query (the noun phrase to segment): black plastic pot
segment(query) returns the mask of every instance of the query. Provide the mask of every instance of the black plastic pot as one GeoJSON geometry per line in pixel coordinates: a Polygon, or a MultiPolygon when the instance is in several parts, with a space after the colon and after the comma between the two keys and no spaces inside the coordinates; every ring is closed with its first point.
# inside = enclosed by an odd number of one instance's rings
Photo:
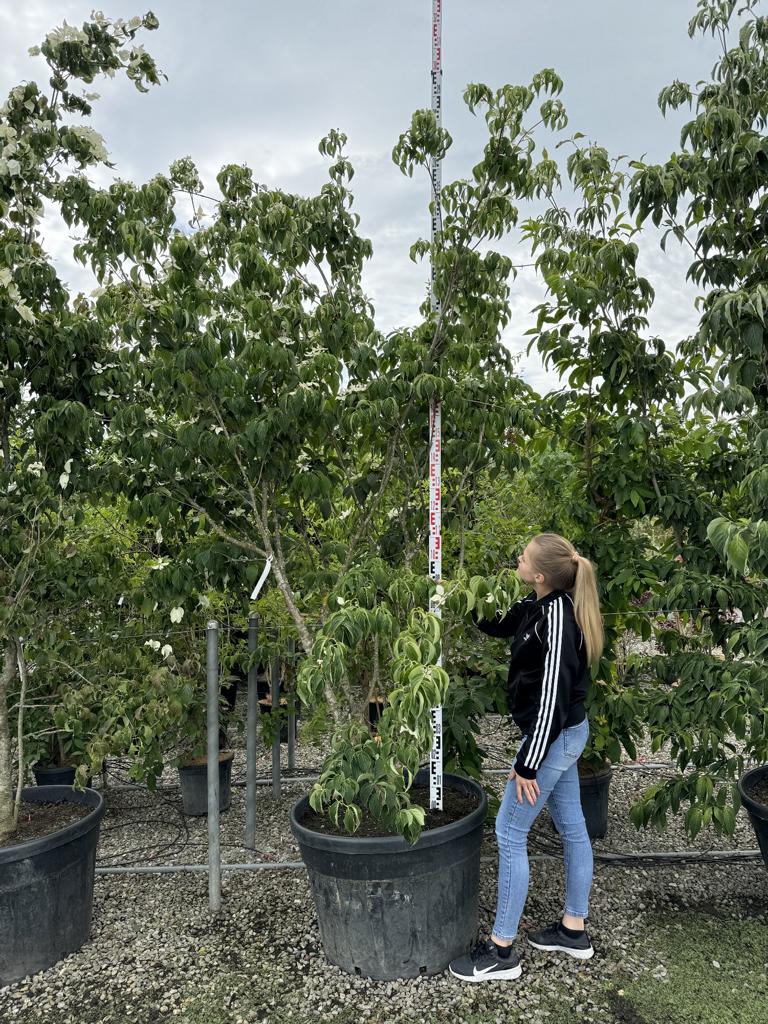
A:
{"type": "Polygon", "coordinates": [[[0,848],[0,987],[49,967],[66,955],[79,949],[89,938],[92,914],[95,862],[100,823],[104,810],[103,798],[98,792],[88,789],[78,792],[69,786],[25,787],[22,796],[26,802],[62,802],[83,804],[93,809],[85,817],[51,834],[9,847],[0,848]]]}
{"type": "MultiPolygon", "coordinates": [[[[74,783],[76,770],[75,767],[58,765],[45,765],[35,764],[32,769],[37,786],[62,785],[72,786],[74,783]]],[[[87,780],[87,786],[90,787],[93,778],[90,775],[87,780]]]]}
{"type": "Polygon", "coordinates": [[[581,803],[588,834],[590,839],[601,838],[607,834],[608,828],[609,793],[610,782],[613,774],[610,764],[598,769],[593,769],[579,764],[579,776],[581,803]]]}
{"type": "Polygon", "coordinates": [[[738,782],[738,788],[742,804],[748,813],[756,834],[765,865],[768,867],[768,805],[760,802],[752,795],[751,788],[756,784],[762,782],[768,782],[768,765],[763,765],[745,773],[738,782]]]}
{"type": "MultiPolygon", "coordinates": [[[[189,816],[203,816],[208,814],[207,760],[202,758],[199,762],[179,767],[183,812],[189,816]]],[[[225,751],[219,754],[219,810],[223,812],[229,810],[231,799],[231,779],[232,763],[234,755],[232,751],[225,751]]]]}
{"type": "MultiPolygon", "coordinates": [[[[346,971],[381,981],[435,974],[444,970],[452,959],[467,951],[476,931],[478,906],[480,849],[487,806],[485,792],[473,781],[446,773],[443,786],[476,795],[480,805],[463,819],[441,827],[426,830],[412,847],[400,837],[355,838],[320,834],[301,825],[310,804],[305,796],[291,810],[291,825],[312,884],[322,943],[328,960],[346,971]]],[[[428,781],[425,771],[416,776],[419,783],[428,781]]]]}
{"type": "Polygon", "coordinates": [[[76,769],[74,767],[59,765],[45,765],[35,764],[32,769],[37,786],[54,785],[67,785],[72,786],[74,783],[76,769]]]}

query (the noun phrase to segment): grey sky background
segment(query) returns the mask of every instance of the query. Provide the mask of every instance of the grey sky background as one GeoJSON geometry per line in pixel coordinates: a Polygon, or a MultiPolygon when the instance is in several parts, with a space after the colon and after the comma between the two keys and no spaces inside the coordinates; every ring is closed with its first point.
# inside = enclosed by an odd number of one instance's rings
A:
{"type": "MultiPolygon", "coordinates": [[[[167,169],[174,158],[191,155],[207,188],[215,192],[215,174],[225,162],[248,163],[257,181],[307,194],[326,181],[327,160],[319,155],[316,144],[331,127],[346,131],[361,232],[372,239],[375,253],[364,278],[382,331],[417,321],[429,267],[409,262],[410,243],[428,234],[428,179],[404,177],[391,161],[391,149],[416,108],[430,106],[431,0],[281,0],[219,0],[157,0],[151,5],[160,22],[159,30],[140,38],[169,79],[143,96],[123,77],[89,86],[100,95],[91,124],[103,135],[118,177],[141,181],[167,169]]],[[[551,65],[563,79],[569,127],[606,146],[610,153],[663,161],[676,146],[684,112],[663,118],[655,105],[659,90],[676,78],[694,83],[707,75],[717,55],[714,41],[688,38],[686,26],[696,7],[688,0],[445,0],[443,38],[443,122],[455,141],[443,165],[443,182],[468,174],[482,152],[484,121],[469,114],[460,98],[467,82],[528,83],[533,72],[551,65]]],[[[93,5],[75,0],[0,0],[0,96],[22,80],[47,81],[45,61],[26,52],[64,20],[76,26],[88,17],[93,5]]],[[[642,269],[657,291],[650,329],[673,345],[696,327],[695,290],[685,282],[688,255],[671,242],[667,256],[658,249],[658,235],[644,232],[640,239],[642,269]]],[[[531,309],[545,294],[533,271],[524,270],[513,285],[513,319],[504,342],[520,356],[519,372],[539,391],[558,386],[557,375],[544,369],[536,351],[525,357],[524,332],[532,322],[531,309]]],[[[90,292],[94,280],[71,260],[66,227],[53,216],[45,224],[47,245],[71,287],[90,292]]],[[[148,9],[135,3],[107,3],[101,8],[107,16],[129,18],[148,9]]],[[[527,263],[527,256],[514,238],[499,246],[527,263]]]]}

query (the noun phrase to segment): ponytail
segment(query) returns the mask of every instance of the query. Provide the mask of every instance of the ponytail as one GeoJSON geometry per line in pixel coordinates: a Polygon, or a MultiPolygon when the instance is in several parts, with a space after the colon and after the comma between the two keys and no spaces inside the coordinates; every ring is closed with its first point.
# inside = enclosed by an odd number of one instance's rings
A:
{"type": "Polygon", "coordinates": [[[590,560],[578,554],[572,544],[558,534],[544,533],[533,538],[532,542],[535,546],[533,559],[536,569],[543,574],[549,585],[556,589],[564,590],[572,594],[576,621],[584,637],[589,665],[597,664],[602,654],[604,646],[603,622],[600,609],[595,570],[590,560]]]}

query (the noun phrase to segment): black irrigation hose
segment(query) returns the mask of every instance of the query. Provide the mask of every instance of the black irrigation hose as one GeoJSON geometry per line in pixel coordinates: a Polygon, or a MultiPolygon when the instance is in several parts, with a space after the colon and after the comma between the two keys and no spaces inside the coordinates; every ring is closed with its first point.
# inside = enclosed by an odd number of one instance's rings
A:
{"type": "Polygon", "coordinates": [[[132,848],[112,854],[107,854],[102,858],[97,859],[99,866],[130,866],[142,863],[144,857],[138,857],[139,854],[145,854],[151,851],[153,857],[172,850],[181,844],[182,848],[189,842],[189,828],[182,814],[181,821],[172,821],[167,818],[130,818],[129,820],[108,825],[101,829],[101,833],[108,833],[131,826],[146,824],[171,829],[176,829],[176,836],[169,841],[159,845],[155,844],[132,848]],[[116,863],[109,863],[117,858],[122,858],[116,863]],[[122,860],[127,856],[132,858],[128,861],[122,860]]]}
{"type": "MultiPolygon", "coordinates": [[[[609,865],[617,865],[629,863],[639,863],[662,864],[691,862],[706,863],[721,863],[758,860],[762,858],[761,850],[715,850],[711,848],[703,851],[659,851],[645,852],[608,851],[602,852],[593,850],[593,861],[609,865]]],[[[532,859],[544,859],[563,860],[562,844],[558,837],[545,833],[531,832],[528,837],[536,852],[532,859]]],[[[497,861],[497,856],[487,856],[483,858],[486,862],[497,861]]]]}
{"type": "MultiPolygon", "coordinates": [[[[177,829],[176,838],[160,846],[155,845],[133,848],[100,858],[97,863],[99,867],[128,867],[141,864],[143,859],[136,856],[153,850],[153,859],[161,853],[170,851],[177,847],[208,846],[208,842],[191,840],[187,818],[176,803],[159,794],[160,800],[180,816],[181,823],[172,822],[167,818],[136,818],[102,827],[101,832],[108,833],[132,825],[141,824],[160,825],[164,827],[177,829]],[[130,856],[129,860],[121,859],[130,856]],[[119,857],[119,861],[114,860],[119,857]]],[[[138,783],[123,783],[128,787],[128,791],[155,792],[138,783]]],[[[234,842],[220,842],[221,848],[241,849],[243,844],[234,842]]],[[[131,809],[131,804],[110,804],[108,810],[131,809]]],[[[256,852],[268,857],[270,852],[258,849],[256,852]]],[[[177,784],[162,788],[179,790],[177,784]]]]}
{"type": "MultiPolygon", "coordinates": [[[[159,825],[171,829],[176,828],[176,835],[174,839],[159,846],[155,844],[132,848],[113,854],[107,854],[104,859],[99,859],[97,864],[101,867],[119,866],[126,867],[141,864],[145,858],[136,856],[152,851],[153,857],[172,850],[179,845],[186,846],[190,840],[189,826],[185,816],[177,804],[168,799],[161,794],[157,794],[160,801],[176,815],[174,821],[167,818],[139,818],[133,817],[126,821],[102,826],[101,833],[108,833],[132,825],[142,824],[159,825]],[[132,858],[126,861],[121,859],[118,863],[107,863],[118,858],[124,858],[128,856],[132,858]]],[[[127,782],[122,784],[128,787],[128,791],[150,792],[146,786],[127,782]]],[[[135,809],[129,804],[117,804],[108,805],[107,811],[135,809]]],[[[110,771],[114,772],[114,764],[110,764],[110,771]]]]}
{"type": "MultiPolygon", "coordinates": [[[[661,865],[673,863],[723,863],[758,860],[762,858],[761,850],[746,850],[718,851],[710,849],[706,851],[659,851],[647,853],[635,852],[593,852],[594,861],[608,865],[639,864],[661,865]]],[[[207,846],[207,842],[190,840],[188,822],[177,804],[158,794],[160,800],[173,810],[181,817],[182,827],[176,826],[178,830],[175,839],[161,847],[141,847],[110,856],[140,853],[152,849],[158,852],[171,849],[179,844],[182,830],[185,834],[183,846],[207,846]]],[[[562,846],[556,837],[540,833],[530,833],[529,837],[538,851],[530,859],[562,860],[562,846]]],[[[132,824],[141,823],[153,824],[161,823],[162,819],[133,819],[128,822],[107,826],[101,832],[106,832],[132,824]]],[[[147,787],[138,783],[125,783],[128,788],[147,792],[147,787]]],[[[140,859],[116,865],[106,865],[100,861],[99,866],[130,866],[141,863],[140,859]]],[[[480,859],[484,862],[497,862],[497,857],[485,856],[480,859]]],[[[491,759],[507,765],[509,760],[489,755],[491,759]]],[[[222,843],[226,848],[241,848],[239,843],[222,843]]],[[[179,789],[178,785],[169,785],[165,789],[179,789]]],[[[648,770],[659,770],[654,765],[648,765],[648,770]]],[[[238,781],[231,784],[241,786],[246,784],[238,781]]],[[[114,770],[114,761],[110,762],[110,770],[114,770]]],[[[646,768],[642,764],[629,767],[646,768]]],[[[492,823],[487,823],[486,828],[490,829],[492,823]]],[[[308,772],[314,769],[301,769],[308,772]]]]}

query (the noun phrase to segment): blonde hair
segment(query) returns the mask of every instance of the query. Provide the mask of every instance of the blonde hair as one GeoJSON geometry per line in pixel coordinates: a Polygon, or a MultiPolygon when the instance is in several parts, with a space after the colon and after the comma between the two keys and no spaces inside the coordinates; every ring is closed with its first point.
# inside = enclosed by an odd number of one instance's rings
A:
{"type": "Polygon", "coordinates": [[[588,662],[593,665],[600,660],[604,646],[604,634],[594,567],[588,559],[580,556],[569,541],[556,533],[543,533],[534,537],[531,542],[534,546],[531,560],[536,571],[544,576],[548,585],[555,589],[564,590],[572,594],[576,621],[582,631],[586,645],[588,662]]]}

